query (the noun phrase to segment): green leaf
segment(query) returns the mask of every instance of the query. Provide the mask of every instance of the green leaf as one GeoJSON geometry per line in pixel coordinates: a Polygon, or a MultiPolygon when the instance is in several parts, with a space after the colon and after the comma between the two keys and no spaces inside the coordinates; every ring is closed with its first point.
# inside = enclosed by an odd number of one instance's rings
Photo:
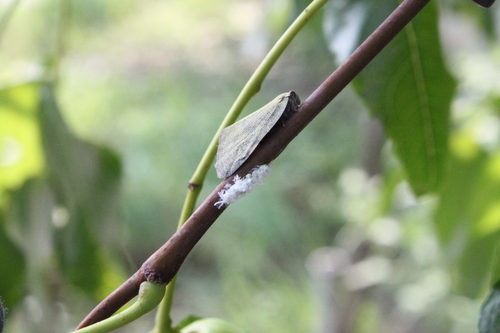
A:
{"type": "Polygon", "coordinates": [[[6,232],[6,224],[1,215],[0,216],[0,297],[0,301],[3,301],[4,305],[9,308],[12,308],[20,302],[24,294],[25,283],[26,279],[26,263],[25,258],[20,248],[12,240],[6,232]]]}
{"type": "Polygon", "coordinates": [[[41,87],[40,112],[40,124],[42,135],[43,145],[50,174],[50,181],[55,191],[58,203],[67,210],[69,217],[68,223],[64,228],[60,228],[57,234],[58,251],[64,273],[72,283],[95,295],[99,292],[99,287],[104,281],[106,265],[100,244],[116,241],[116,217],[120,186],[121,166],[119,158],[110,150],[77,139],[66,126],[54,96],[53,88],[48,84],[41,87]]]}
{"type": "Polygon", "coordinates": [[[51,179],[56,187],[58,195],[71,210],[77,210],[78,206],[90,209],[92,215],[100,215],[109,210],[107,205],[115,201],[120,184],[121,164],[118,156],[109,149],[100,147],[80,140],[73,135],[67,127],[62,117],[51,86],[46,85],[41,88],[40,123],[42,133],[43,145],[50,170],[51,179]]]}
{"type": "Polygon", "coordinates": [[[236,327],[232,324],[221,319],[217,318],[205,318],[196,321],[192,323],[181,329],[180,333],[242,333],[242,330],[236,327]]]}
{"type": "Polygon", "coordinates": [[[37,116],[38,103],[39,97],[38,93],[39,83],[28,83],[5,88],[0,90],[0,193],[8,189],[12,190],[21,186],[26,179],[41,174],[44,168],[44,161],[37,116]]]}
{"type": "MultiPolygon", "coordinates": [[[[52,243],[53,229],[51,217],[54,201],[53,194],[47,182],[39,179],[30,179],[24,183],[22,187],[13,193],[10,204],[7,226],[14,236],[16,243],[21,249],[26,262],[26,269],[29,273],[27,277],[28,291],[30,295],[45,298],[47,293],[41,289],[46,288],[49,282],[53,280],[58,273],[53,268],[53,254],[52,243]]],[[[11,260],[17,260],[15,256],[11,260]]]]}
{"type": "Polygon", "coordinates": [[[194,322],[202,319],[203,317],[198,316],[190,314],[180,321],[178,325],[177,326],[178,329],[182,329],[187,326],[194,322]]]}
{"type": "MultiPolygon", "coordinates": [[[[497,246],[500,223],[499,199],[500,195],[500,152],[488,154],[479,147],[468,132],[454,134],[451,139],[449,165],[445,179],[439,193],[440,199],[434,220],[438,237],[442,246],[448,254],[450,266],[456,265],[455,274],[455,285],[460,292],[470,297],[477,297],[487,286],[490,279],[490,271],[493,263],[496,271],[500,272],[500,261],[494,257],[495,250],[497,246]]],[[[494,274],[493,283],[497,282],[500,275],[494,274]]]]}
{"type": "Polygon", "coordinates": [[[467,133],[458,133],[451,138],[451,151],[449,159],[447,174],[439,193],[440,200],[436,212],[434,221],[438,237],[442,246],[447,247],[454,246],[462,248],[469,239],[472,227],[476,220],[480,218],[480,214],[491,201],[482,195],[484,189],[483,185],[489,181],[484,179],[484,173],[488,160],[488,156],[473,140],[467,133]]]}
{"type": "Polygon", "coordinates": [[[471,298],[475,298],[477,297],[486,290],[490,281],[492,264],[498,239],[498,235],[491,235],[477,239],[470,239],[462,253],[459,259],[457,267],[458,269],[455,275],[455,287],[464,295],[471,298]]]}
{"type": "MultiPolygon", "coordinates": [[[[360,74],[354,81],[355,88],[366,103],[372,114],[380,119],[384,125],[387,135],[393,140],[396,153],[407,172],[408,180],[416,194],[422,194],[436,190],[442,180],[447,153],[450,104],[453,96],[456,84],[445,67],[441,51],[438,29],[438,19],[436,3],[430,2],[417,16],[360,74]]],[[[399,5],[399,1],[373,0],[340,1],[346,6],[342,8],[336,8],[336,13],[330,25],[331,43],[333,48],[339,49],[342,44],[340,38],[349,39],[359,37],[357,45],[362,41],[399,5]],[[339,21],[342,14],[345,21],[339,21]]],[[[346,54],[345,48],[339,53],[346,54]]]]}
{"type": "Polygon", "coordinates": [[[28,82],[23,84],[7,87],[0,90],[0,112],[8,111],[11,112],[15,112],[21,115],[28,116],[32,116],[36,115],[38,107],[38,93],[40,86],[40,82],[28,82]]]}
{"type": "Polygon", "coordinates": [[[494,287],[495,286],[500,286],[500,243],[498,237],[496,239],[496,247],[494,252],[493,267],[490,282],[490,286],[494,287]]]}

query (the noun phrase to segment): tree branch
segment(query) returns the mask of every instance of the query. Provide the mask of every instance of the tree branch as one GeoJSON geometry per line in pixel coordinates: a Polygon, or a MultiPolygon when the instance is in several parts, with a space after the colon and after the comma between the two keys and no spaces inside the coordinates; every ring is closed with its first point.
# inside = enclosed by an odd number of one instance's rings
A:
{"type": "MultiPolygon", "coordinates": [[[[405,0],[353,53],[350,57],[311,94],[300,106],[297,112],[286,121],[285,126],[278,126],[276,130],[262,141],[247,161],[238,169],[237,174],[244,175],[257,165],[270,164],[286,147],[356,76],[425,6],[431,0],[405,0]]],[[[78,329],[104,319],[110,316],[135,295],[141,282],[148,281],[159,283],[168,283],[175,275],[188,254],[199,240],[226,208],[219,209],[213,205],[219,200],[218,192],[234,177],[229,177],[220,184],[207,198],[176,233],[158,250],[152,255],[132,277],[102,302],[79,324],[78,329]]]]}

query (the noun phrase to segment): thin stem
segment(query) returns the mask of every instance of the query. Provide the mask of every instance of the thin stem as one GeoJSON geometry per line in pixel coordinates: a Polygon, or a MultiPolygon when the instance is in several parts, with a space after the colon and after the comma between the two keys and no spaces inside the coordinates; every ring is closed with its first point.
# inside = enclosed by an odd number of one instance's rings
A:
{"type": "Polygon", "coordinates": [[[145,280],[139,274],[139,272],[136,272],[113,292],[109,295],[83,319],[76,329],[78,329],[89,326],[109,317],[139,293],[141,283],[145,280]]]}
{"type": "Polygon", "coordinates": [[[170,282],[167,286],[164,297],[158,308],[156,315],[156,324],[154,330],[150,333],[172,333],[176,332],[173,326],[173,322],[170,315],[171,310],[173,302],[173,294],[174,294],[177,277],[177,274],[170,282]]]}
{"type": "MultiPolygon", "coordinates": [[[[160,304],[156,314],[156,324],[153,333],[169,333],[176,332],[172,326],[172,321],[170,315],[171,310],[173,302],[173,298],[176,282],[177,276],[175,276],[168,284],[166,288],[165,296],[160,304]]],[[[197,198],[202,187],[196,187],[188,192],[180,217],[177,229],[179,230],[187,219],[189,218],[194,210],[194,206],[197,198]]]]}

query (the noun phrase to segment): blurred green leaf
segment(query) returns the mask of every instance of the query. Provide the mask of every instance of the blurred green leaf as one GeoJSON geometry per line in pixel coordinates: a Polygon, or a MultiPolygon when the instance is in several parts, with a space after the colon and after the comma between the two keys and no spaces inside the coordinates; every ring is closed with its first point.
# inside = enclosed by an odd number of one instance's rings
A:
{"type": "Polygon", "coordinates": [[[187,326],[191,324],[196,321],[201,320],[203,317],[198,316],[194,315],[190,314],[192,315],[189,315],[180,321],[177,327],[178,329],[182,329],[187,326]]]}
{"type": "Polygon", "coordinates": [[[106,205],[115,201],[119,185],[121,173],[121,163],[118,156],[110,150],[79,140],[70,132],[62,118],[53,93],[53,88],[49,85],[44,85],[41,90],[40,123],[47,162],[51,171],[51,179],[56,187],[58,194],[70,210],[76,210],[78,205],[90,208],[92,215],[99,215],[111,209],[106,205]]]}
{"type": "Polygon", "coordinates": [[[2,216],[0,214],[0,282],[0,298],[7,308],[12,308],[20,302],[24,294],[26,275],[26,264],[24,256],[21,250],[11,239],[6,232],[6,225],[2,216]]]}
{"type": "Polygon", "coordinates": [[[36,114],[38,102],[38,95],[39,83],[27,83],[9,87],[0,90],[0,192],[6,189],[13,189],[19,187],[26,179],[40,174],[43,170],[44,166],[43,153],[40,140],[40,133],[36,114]]]}
{"type": "Polygon", "coordinates": [[[490,282],[490,287],[499,286],[500,284],[500,243],[498,237],[496,239],[496,245],[494,253],[493,266],[490,282]]]}
{"type": "MultiPolygon", "coordinates": [[[[436,3],[430,2],[417,16],[355,79],[354,86],[373,114],[381,120],[389,137],[394,141],[395,151],[402,162],[408,175],[408,179],[415,193],[422,194],[436,190],[443,177],[444,165],[447,153],[450,103],[454,93],[455,83],[445,67],[442,56],[437,25],[438,20],[436,3]]],[[[399,1],[354,0],[341,2],[344,6],[334,10],[330,25],[331,35],[330,44],[335,49],[344,48],[338,52],[348,54],[341,42],[348,36],[359,44],[399,5],[399,1]]]]}
{"type": "Polygon", "coordinates": [[[434,220],[438,237],[443,247],[447,247],[452,245],[463,246],[467,241],[474,222],[480,216],[474,215],[477,210],[482,211],[487,202],[478,202],[482,207],[477,207],[475,198],[477,195],[481,196],[484,173],[483,171],[488,160],[488,155],[465,133],[452,136],[451,145],[451,151],[449,159],[447,174],[439,193],[440,199],[434,220]]]}
{"type": "Polygon", "coordinates": [[[58,202],[66,209],[69,215],[68,224],[57,233],[57,242],[63,271],[72,283],[91,293],[97,293],[101,283],[103,283],[105,267],[100,245],[101,242],[116,240],[115,218],[119,193],[121,170],[121,164],[119,158],[108,149],[99,147],[77,139],[69,130],[63,120],[55,99],[53,89],[50,85],[44,85],[41,89],[40,114],[40,121],[43,143],[50,172],[50,181],[57,195],[58,202]]]}
{"type": "Polygon", "coordinates": [[[475,222],[472,237],[476,237],[488,236],[492,234],[497,234],[500,230],[500,151],[496,151],[491,154],[486,165],[482,171],[481,188],[472,199],[474,199],[472,203],[478,217],[475,222]]]}
{"type": "Polygon", "coordinates": [[[47,284],[55,280],[58,272],[52,268],[53,252],[52,246],[53,234],[51,215],[54,203],[54,199],[53,194],[47,182],[44,180],[33,178],[25,182],[21,188],[12,193],[12,197],[8,215],[7,226],[11,232],[16,243],[20,247],[26,262],[28,293],[37,297],[43,296],[48,294],[40,289],[46,288],[47,284]]]}
{"type": "Polygon", "coordinates": [[[181,329],[181,333],[242,333],[242,330],[236,327],[232,324],[221,319],[215,318],[205,318],[196,321],[192,323],[181,329]]]}
{"type": "Polygon", "coordinates": [[[452,137],[448,172],[440,192],[440,200],[434,220],[439,240],[448,253],[450,258],[457,258],[457,267],[455,278],[457,288],[464,294],[470,297],[477,297],[487,285],[494,256],[500,225],[500,216],[498,212],[498,203],[500,195],[500,180],[498,164],[499,159],[498,154],[489,155],[476,144],[468,133],[458,133],[452,137]]]}
{"type": "Polygon", "coordinates": [[[455,274],[455,284],[457,288],[462,294],[471,298],[475,298],[481,295],[485,290],[487,288],[490,281],[492,264],[498,239],[498,235],[491,235],[477,239],[470,239],[460,257],[457,268],[458,268],[457,274],[455,274]]]}
{"type": "Polygon", "coordinates": [[[33,116],[36,115],[38,103],[38,90],[40,87],[40,82],[28,82],[23,84],[7,87],[0,90],[0,112],[6,111],[15,112],[24,115],[29,115],[33,116]]]}

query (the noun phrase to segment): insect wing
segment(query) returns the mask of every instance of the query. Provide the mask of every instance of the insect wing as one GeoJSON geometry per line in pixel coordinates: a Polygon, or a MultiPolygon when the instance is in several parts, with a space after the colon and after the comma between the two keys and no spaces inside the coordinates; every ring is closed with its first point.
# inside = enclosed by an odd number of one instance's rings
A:
{"type": "Polygon", "coordinates": [[[259,143],[278,121],[285,110],[287,106],[290,92],[280,95],[263,107],[253,113],[221,131],[215,167],[219,178],[226,178],[233,174],[249,157],[259,143]]]}

